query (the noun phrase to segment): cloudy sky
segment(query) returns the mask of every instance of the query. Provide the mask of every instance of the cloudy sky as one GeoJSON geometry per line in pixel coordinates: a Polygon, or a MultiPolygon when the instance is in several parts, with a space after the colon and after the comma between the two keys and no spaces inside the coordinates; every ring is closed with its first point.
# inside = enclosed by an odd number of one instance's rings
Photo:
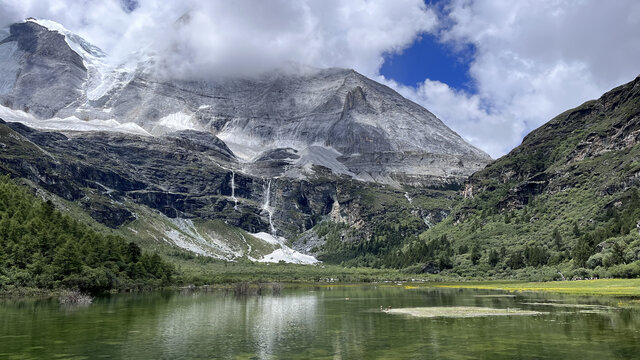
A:
{"type": "Polygon", "coordinates": [[[600,95],[615,86],[630,81],[640,73],[640,1],[634,0],[501,0],[445,0],[441,1],[405,0],[282,0],[248,1],[185,0],[179,1],[153,0],[0,0],[0,27],[30,16],[55,20],[99,46],[118,59],[142,48],[155,52],[166,70],[176,77],[196,77],[204,75],[266,69],[290,62],[322,67],[336,66],[352,68],[393,88],[429,109],[467,140],[495,157],[501,156],[520,143],[523,136],[559,113],[600,95]]]}

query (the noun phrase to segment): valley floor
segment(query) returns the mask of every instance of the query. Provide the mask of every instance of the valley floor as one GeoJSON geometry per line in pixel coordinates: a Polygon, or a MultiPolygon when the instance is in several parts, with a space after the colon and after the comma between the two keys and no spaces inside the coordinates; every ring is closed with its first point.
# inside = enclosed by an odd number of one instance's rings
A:
{"type": "Polygon", "coordinates": [[[284,263],[263,263],[240,260],[236,262],[226,262],[203,257],[194,259],[184,260],[172,258],[172,262],[176,265],[179,273],[178,282],[184,284],[204,285],[211,284],[223,284],[241,282],[261,283],[266,282],[301,283],[366,283],[388,281],[406,281],[429,282],[448,280],[452,279],[429,274],[411,274],[393,269],[380,269],[356,267],[345,267],[338,265],[323,264],[311,265],[303,265],[284,263]]]}
{"type": "Polygon", "coordinates": [[[406,288],[422,287],[463,288],[472,289],[497,290],[515,292],[545,292],[595,296],[600,295],[607,296],[640,297],[640,279],[608,279],[561,281],[484,280],[465,280],[444,275],[422,274],[412,274],[392,269],[352,268],[337,265],[321,264],[315,266],[279,263],[272,264],[244,262],[224,262],[216,261],[206,262],[173,260],[183,275],[179,282],[184,284],[205,285],[209,284],[220,285],[242,282],[258,283],[279,282],[291,285],[311,285],[348,286],[356,284],[370,284],[408,287],[406,288]]]}

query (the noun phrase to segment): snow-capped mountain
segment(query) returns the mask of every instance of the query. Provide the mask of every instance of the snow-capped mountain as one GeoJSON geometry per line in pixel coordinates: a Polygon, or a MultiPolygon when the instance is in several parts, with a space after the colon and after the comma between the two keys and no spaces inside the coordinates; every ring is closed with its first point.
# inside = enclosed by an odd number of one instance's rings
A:
{"type": "Polygon", "coordinates": [[[256,77],[191,80],[169,80],[154,71],[152,55],[136,54],[129,63],[115,65],[103,51],[54,21],[28,19],[9,28],[7,37],[0,41],[0,116],[6,120],[23,122],[33,127],[63,130],[108,130],[156,136],[183,130],[205,131],[214,134],[224,141],[238,158],[240,171],[264,174],[262,168],[256,170],[255,161],[277,161],[281,166],[268,172],[267,176],[286,176],[302,178],[314,173],[313,165],[321,165],[337,173],[363,180],[397,184],[458,182],[485,165],[490,159],[488,155],[470,145],[427,110],[406,99],[391,89],[348,69],[310,69],[275,72],[256,77]]]}
{"type": "Polygon", "coordinates": [[[316,69],[295,65],[258,76],[205,78],[198,80],[174,80],[161,72],[154,55],[143,49],[120,64],[96,46],[52,21],[29,19],[0,32],[0,174],[9,173],[58,203],[63,210],[84,212],[88,218],[141,243],[182,248],[195,254],[231,260],[241,257],[256,261],[314,263],[329,233],[321,229],[327,221],[351,229],[341,239],[375,239],[381,220],[404,218],[412,228],[428,227],[445,217],[456,186],[490,160],[489,156],[466,142],[425,109],[388,88],[349,69],[316,69]]]}

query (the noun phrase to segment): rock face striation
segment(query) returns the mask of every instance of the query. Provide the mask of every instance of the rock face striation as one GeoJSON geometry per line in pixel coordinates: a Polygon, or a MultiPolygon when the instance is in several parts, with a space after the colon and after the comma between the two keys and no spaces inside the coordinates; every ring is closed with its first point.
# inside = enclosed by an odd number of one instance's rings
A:
{"type": "Polygon", "coordinates": [[[54,22],[30,19],[10,26],[7,37],[0,41],[0,102],[6,110],[23,111],[32,117],[30,125],[61,130],[76,130],[81,125],[98,124],[104,127],[110,124],[118,131],[134,131],[156,136],[183,130],[207,132],[223,140],[238,159],[248,164],[244,169],[246,173],[264,174],[264,166],[251,166],[258,161],[270,161],[279,166],[268,171],[267,175],[303,178],[313,174],[313,164],[328,168],[335,174],[344,174],[357,179],[399,185],[458,183],[490,162],[489,156],[466,142],[431,113],[389,88],[348,69],[288,69],[249,78],[220,78],[200,81],[168,80],[153,70],[154,57],[137,54],[134,61],[116,66],[109,65],[110,59],[103,51],[54,22]]]}

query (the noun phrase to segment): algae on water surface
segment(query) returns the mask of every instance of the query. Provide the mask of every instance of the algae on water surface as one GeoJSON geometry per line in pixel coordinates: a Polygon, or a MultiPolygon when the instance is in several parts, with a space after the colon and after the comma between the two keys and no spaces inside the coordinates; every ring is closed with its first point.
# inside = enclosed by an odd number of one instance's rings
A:
{"type": "Polygon", "coordinates": [[[539,315],[546,314],[545,312],[508,308],[502,309],[483,307],[455,306],[457,307],[418,307],[391,309],[384,311],[393,314],[411,315],[415,317],[430,318],[444,317],[455,318],[483,317],[490,316],[508,316],[539,315]]]}

